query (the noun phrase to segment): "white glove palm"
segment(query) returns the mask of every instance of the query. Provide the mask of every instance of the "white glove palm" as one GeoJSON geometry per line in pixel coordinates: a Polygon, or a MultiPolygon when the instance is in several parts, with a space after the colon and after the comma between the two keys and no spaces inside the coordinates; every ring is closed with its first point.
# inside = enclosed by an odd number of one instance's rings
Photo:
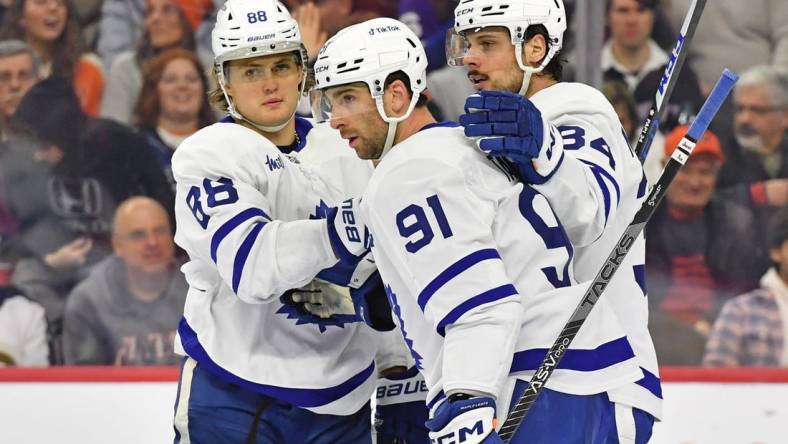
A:
{"type": "Polygon", "coordinates": [[[302,304],[307,311],[316,316],[325,319],[335,315],[355,315],[355,308],[348,289],[315,279],[305,286],[294,291],[291,296],[293,302],[302,304]]]}

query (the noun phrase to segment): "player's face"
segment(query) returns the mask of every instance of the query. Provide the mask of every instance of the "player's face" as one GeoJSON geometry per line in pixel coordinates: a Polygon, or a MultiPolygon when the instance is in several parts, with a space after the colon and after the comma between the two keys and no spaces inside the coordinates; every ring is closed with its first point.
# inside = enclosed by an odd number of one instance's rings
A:
{"type": "Polygon", "coordinates": [[[506,28],[490,27],[475,32],[471,31],[467,32],[466,36],[469,46],[467,54],[463,58],[463,64],[468,70],[468,78],[476,91],[485,90],[498,90],[514,92],[519,92],[523,77],[523,73],[516,61],[514,48],[506,28]]]}
{"type": "Polygon", "coordinates": [[[720,166],[719,160],[708,154],[693,155],[679,171],[667,191],[666,198],[671,206],[687,211],[699,211],[708,204],[714,191],[720,166]]]}
{"type": "Polygon", "coordinates": [[[203,85],[197,69],[190,60],[181,58],[170,61],[165,68],[158,84],[158,91],[160,103],[161,114],[172,119],[180,120],[187,119],[193,119],[197,117],[204,101],[203,85]]]}
{"type": "Polygon", "coordinates": [[[12,115],[24,95],[35,83],[37,79],[32,58],[29,54],[19,54],[0,58],[0,108],[3,118],[7,118],[12,115]]]}
{"type": "Polygon", "coordinates": [[[365,84],[354,84],[329,88],[326,92],[327,98],[331,104],[331,117],[330,124],[332,128],[339,130],[342,138],[348,140],[349,144],[356,152],[360,159],[378,159],[382,153],[388,129],[388,125],[377,111],[375,101],[370,94],[369,90],[365,84]]]}
{"type": "Polygon", "coordinates": [[[740,145],[748,149],[765,153],[779,146],[785,132],[788,128],[788,107],[776,107],[765,86],[757,85],[736,87],[734,95],[735,112],[734,117],[734,125],[735,135],[740,145]]]}
{"type": "Polygon", "coordinates": [[[613,41],[627,49],[634,50],[639,48],[646,44],[650,37],[653,26],[654,19],[654,15],[653,11],[640,5],[636,0],[613,0],[608,15],[608,23],[613,41]]]}
{"type": "Polygon", "coordinates": [[[182,29],[178,11],[178,7],[172,0],[148,0],[146,6],[144,25],[149,37],[151,45],[155,48],[164,48],[172,46],[178,43],[183,36],[184,29],[182,29]]]}
{"type": "Polygon", "coordinates": [[[292,118],[300,97],[300,85],[303,78],[303,71],[292,53],[286,53],[239,60],[229,61],[229,72],[226,90],[233,100],[236,110],[248,120],[256,124],[266,126],[275,126],[283,124],[292,118]]]}
{"type": "Polygon", "coordinates": [[[47,43],[53,42],[59,38],[65,28],[67,16],[67,9],[64,0],[25,0],[21,22],[28,36],[32,40],[47,43]]]}
{"type": "Polygon", "coordinates": [[[127,267],[146,273],[158,273],[167,269],[170,265],[174,256],[174,246],[168,218],[166,213],[160,206],[150,203],[144,203],[133,211],[126,212],[116,220],[116,224],[112,242],[115,253],[123,260],[127,267]]]}

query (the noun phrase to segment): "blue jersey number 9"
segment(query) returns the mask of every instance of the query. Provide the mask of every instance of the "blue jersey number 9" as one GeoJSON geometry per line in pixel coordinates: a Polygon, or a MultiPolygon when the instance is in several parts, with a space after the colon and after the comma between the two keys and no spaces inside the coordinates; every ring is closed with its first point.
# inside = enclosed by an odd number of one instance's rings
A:
{"type": "Polygon", "coordinates": [[[538,214],[533,201],[538,198],[546,201],[544,197],[529,187],[524,187],[520,195],[519,205],[521,214],[530,224],[545,243],[546,248],[551,249],[565,248],[568,254],[567,260],[564,264],[562,272],[562,276],[560,276],[556,267],[546,267],[541,270],[549,282],[556,288],[565,287],[571,285],[569,272],[568,268],[573,255],[573,248],[563,228],[560,223],[556,226],[548,226],[544,219],[538,214]]]}
{"type": "MultiPolygon", "coordinates": [[[[396,214],[396,221],[399,232],[402,237],[408,239],[420,232],[422,236],[416,240],[411,240],[405,244],[406,250],[411,253],[415,253],[431,242],[434,237],[434,231],[423,207],[415,204],[411,204],[396,214]]],[[[437,222],[439,230],[444,238],[450,238],[453,234],[439,199],[437,195],[432,195],[426,199],[428,205],[432,211],[437,222]]]]}
{"type": "MultiPolygon", "coordinates": [[[[213,182],[207,178],[203,180],[203,188],[207,196],[207,200],[206,204],[208,208],[233,203],[238,201],[238,194],[231,179],[223,177],[213,182]]],[[[201,201],[201,192],[200,188],[196,186],[192,186],[187,194],[186,201],[187,206],[192,212],[196,220],[204,230],[207,228],[210,217],[204,211],[201,201]]]]}

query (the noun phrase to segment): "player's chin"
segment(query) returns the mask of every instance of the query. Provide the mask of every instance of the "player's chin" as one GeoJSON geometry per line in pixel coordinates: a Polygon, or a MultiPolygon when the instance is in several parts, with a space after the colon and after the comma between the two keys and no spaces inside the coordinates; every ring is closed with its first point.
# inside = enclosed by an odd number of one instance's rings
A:
{"type": "Polygon", "coordinates": [[[364,160],[368,160],[377,158],[375,150],[370,148],[362,143],[356,143],[355,146],[352,146],[356,153],[357,157],[364,160]]]}

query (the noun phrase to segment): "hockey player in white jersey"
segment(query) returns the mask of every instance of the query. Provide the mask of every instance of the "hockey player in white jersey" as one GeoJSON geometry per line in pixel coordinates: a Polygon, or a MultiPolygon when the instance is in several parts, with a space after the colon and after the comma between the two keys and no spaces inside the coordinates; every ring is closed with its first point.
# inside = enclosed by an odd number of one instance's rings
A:
{"type": "Polygon", "coordinates": [[[307,60],[296,23],[282,4],[273,0],[228,0],[219,12],[212,37],[218,88],[213,95],[230,115],[221,122],[202,129],[182,143],[172,159],[177,188],[175,207],[177,223],[176,241],[191,257],[183,269],[190,286],[175,347],[184,356],[174,421],[177,443],[371,443],[369,400],[377,380],[373,361],[378,345],[373,330],[363,323],[335,323],[328,325],[298,313],[280,297],[288,290],[302,287],[334,265],[340,256],[352,262],[366,250],[365,239],[346,216],[348,211],[327,206],[344,198],[329,182],[346,189],[366,180],[358,159],[334,155],[340,144],[352,155],[345,142],[330,128],[319,128],[293,115],[305,84],[307,60]],[[298,164],[287,152],[320,169],[343,170],[327,182],[298,164]]]}
{"type": "MultiPolygon", "coordinates": [[[[456,124],[435,122],[421,98],[426,86],[426,56],[418,38],[404,25],[394,19],[375,19],[342,30],[324,45],[315,64],[316,86],[312,96],[314,116],[329,120],[361,157],[378,163],[355,217],[369,226],[374,240],[372,249],[399,327],[428,388],[429,426],[431,442],[498,443],[494,417],[505,418],[514,389],[529,379],[581,297],[584,287],[576,285],[572,274],[572,246],[545,199],[537,191],[516,181],[506,169],[482,153],[456,124]]],[[[567,353],[532,412],[512,442],[605,442],[612,423],[613,407],[605,392],[643,377],[626,336],[607,303],[601,300],[567,353]]]]}
{"type": "MultiPolygon", "coordinates": [[[[479,93],[468,98],[465,106],[470,112],[460,118],[467,136],[481,137],[480,147],[494,156],[507,157],[516,163],[521,177],[547,198],[567,232],[575,248],[575,276],[581,281],[593,279],[616,242],[639,208],[646,193],[647,183],[640,164],[628,145],[615,111],[599,91],[580,83],[561,83],[561,63],[556,55],[561,49],[566,19],[562,0],[465,0],[455,10],[455,26],[447,41],[447,59],[450,65],[461,66],[468,71],[468,78],[479,93]]],[[[655,417],[660,419],[662,399],[656,356],[647,326],[648,312],[645,283],[645,244],[642,235],[607,288],[602,299],[609,299],[632,344],[644,374],[637,383],[609,392],[610,399],[617,402],[616,421],[622,442],[648,442],[655,417]]]]}

